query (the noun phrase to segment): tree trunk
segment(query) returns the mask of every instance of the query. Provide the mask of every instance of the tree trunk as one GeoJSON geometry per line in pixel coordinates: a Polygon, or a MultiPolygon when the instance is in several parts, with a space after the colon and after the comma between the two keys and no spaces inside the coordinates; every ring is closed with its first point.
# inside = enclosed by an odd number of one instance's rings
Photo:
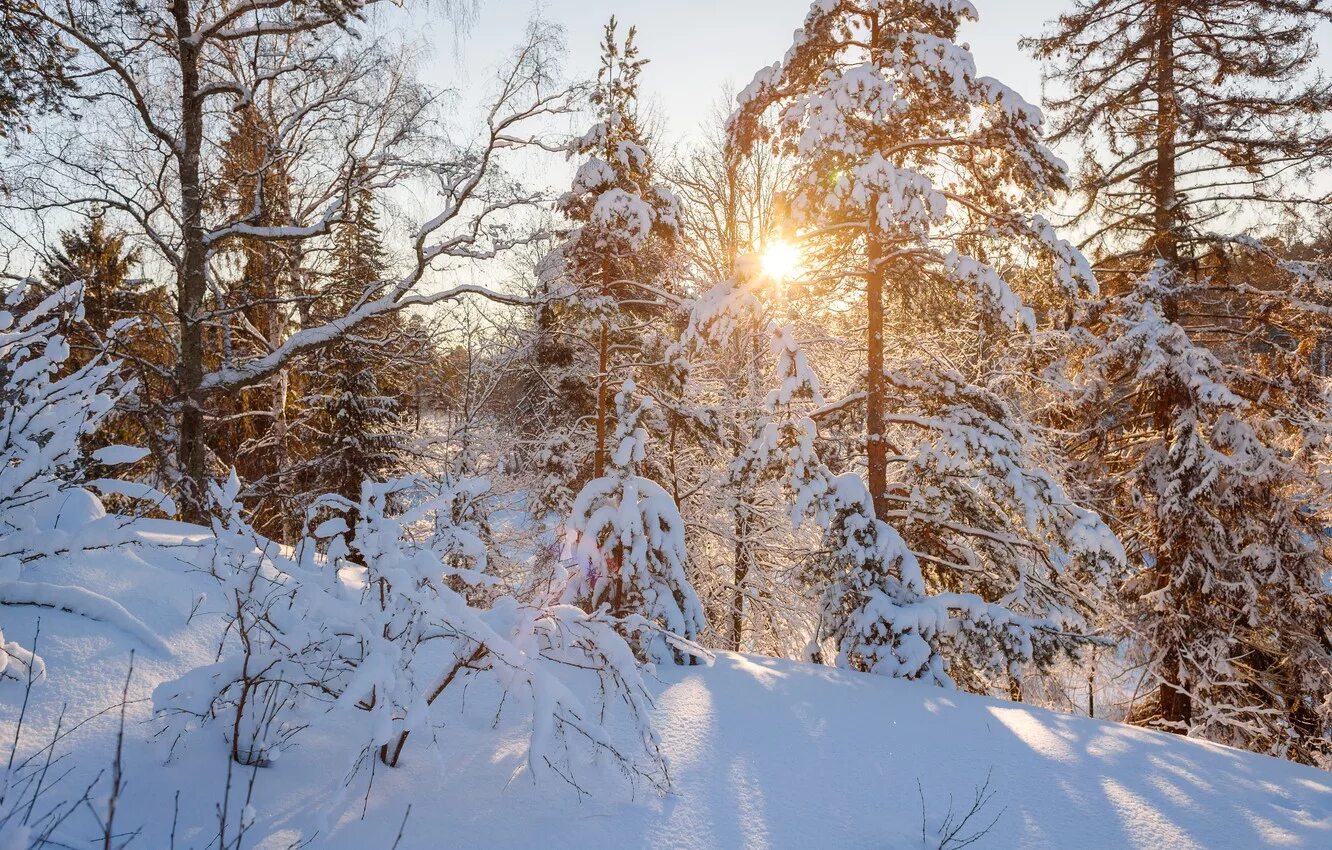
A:
{"type": "Polygon", "coordinates": [[[1171,5],[1174,0],[1157,0],[1155,13],[1156,43],[1155,73],[1156,89],[1156,144],[1153,189],[1154,231],[1155,250],[1160,258],[1173,265],[1178,261],[1176,193],[1176,155],[1175,142],[1178,124],[1178,107],[1175,87],[1175,56],[1173,43],[1175,12],[1171,5]]]}
{"type": "Polygon", "coordinates": [[[199,97],[199,48],[192,40],[191,16],[187,0],[173,0],[171,7],[175,25],[179,67],[181,72],[181,133],[178,151],[183,248],[177,274],[177,312],[180,329],[180,347],[175,373],[176,389],[180,406],[177,454],[182,519],[200,522],[205,515],[206,443],[203,396],[201,390],[203,374],[203,329],[200,319],[206,287],[206,264],[200,160],[203,131],[203,115],[199,97]]]}
{"type": "Polygon", "coordinates": [[[1160,720],[1170,731],[1185,733],[1191,720],[1191,698],[1179,686],[1179,658],[1177,650],[1170,648],[1164,657],[1160,671],[1161,682],[1158,689],[1158,708],[1160,720]]]}
{"type": "MultiPolygon", "coordinates": [[[[1175,78],[1174,26],[1176,13],[1172,6],[1173,0],[1157,0],[1155,8],[1155,30],[1156,140],[1153,207],[1154,211],[1154,239],[1157,256],[1173,267],[1179,263],[1178,228],[1178,212],[1175,207],[1176,185],[1176,139],[1178,124],[1178,109],[1175,78]]],[[[1174,731],[1181,731],[1191,721],[1191,699],[1179,687],[1179,654],[1175,646],[1166,650],[1159,672],[1158,709],[1161,721],[1174,731]]],[[[1179,391],[1163,392],[1157,403],[1154,425],[1159,433],[1168,435],[1179,408],[1179,391]]],[[[1179,554],[1173,550],[1159,553],[1155,586],[1159,590],[1169,586],[1179,554]]],[[[1168,293],[1162,300],[1163,315],[1169,322],[1179,321],[1178,299],[1168,293]]]]}
{"type": "MultiPolygon", "coordinates": [[[[888,515],[887,490],[887,445],[884,432],[884,358],[883,335],[884,313],[883,300],[885,275],[882,266],[882,246],[878,216],[879,194],[874,192],[870,198],[868,207],[867,330],[867,387],[866,440],[868,475],[868,485],[876,518],[881,519],[888,515]]],[[[871,52],[876,58],[880,47],[880,32],[878,16],[874,16],[871,32],[871,52]]]]}
{"type": "Polygon", "coordinates": [[[603,321],[600,331],[600,335],[597,386],[596,437],[593,478],[600,478],[604,475],[607,453],[606,446],[608,425],[609,389],[609,332],[607,324],[603,321]]]}
{"type": "Polygon", "coordinates": [[[868,376],[867,385],[866,444],[868,460],[868,485],[876,517],[881,519],[887,515],[889,508],[887,501],[887,446],[884,419],[885,406],[883,325],[884,321],[883,293],[884,287],[884,274],[880,264],[880,246],[878,238],[877,213],[878,194],[871,197],[870,208],[871,219],[868,258],[869,267],[867,278],[867,360],[868,376]]]}
{"type": "Polygon", "coordinates": [[[739,652],[742,647],[745,602],[746,596],[745,588],[753,557],[748,538],[750,522],[749,517],[750,508],[743,494],[735,510],[735,526],[736,532],[733,595],[731,607],[730,638],[730,650],[739,652]]]}

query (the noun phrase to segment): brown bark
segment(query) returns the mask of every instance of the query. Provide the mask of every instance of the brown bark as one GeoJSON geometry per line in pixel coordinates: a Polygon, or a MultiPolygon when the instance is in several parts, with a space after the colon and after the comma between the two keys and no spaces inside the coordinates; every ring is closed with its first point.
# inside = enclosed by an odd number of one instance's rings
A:
{"type": "MultiPolygon", "coordinates": [[[[867,254],[868,258],[866,298],[867,302],[867,383],[866,442],[868,473],[868,485],[876,518],[881,519],[888,515],[887,490],[887,445],[884,432],[885,399],[883,331],[884,319],[883,303],[885,275],[882,265],[881,232],[878,217],[879,194],[875,193],[870,196],[868,212],[867,254]]],[[[877,53],[880,42],[879,23],[877,14],[872,21],[871,51],[877,53]]]]}
{"type": "Polygon", "coordinates": [[[1156,39],[1156,145],[1154,175],[1154,241],[1158,256],[1172,264],[1178,261],[1175,200],[1176,192],[1176,140],[1178,124],[1178,107],[1175,88],[1174,15],[1172,0],[1157,0],[1155,17],[1156,39]]]}
{"type": "MultiPolygon", "coordinates": [[[[1156,143],[1154,176],[1154,240],[1158,256],[1173,266],[1179,262],[1176,203],[1176,140],[1178,125],[1178,107],[1175,88],[1174,15],[1172,0],[1157,0],[1155,12],[1156,60],[1156,143]]],[[[1174,647],[1168,649],[1160,669],[1161,682],[1158,689],[1158,710],[1161,721],[1174,730],[1187,725],[1191,718],[1191,700],[1179,687],[1179,655],[1174,647]]],[[[1158,432],[1168,433],[1176,411],[1175,393],[1162,393],[1155,416],[1158,432]]],[[[1158,573],[1155,585],[1158,590],[1169,584],[1176,555],[1173,551],[1161,552],[1157,567],[1158,573]]],[[[1166,296],[1162,304],[1163,314],[1168,321],[1177,321],[1179,311],[1176,297],[1166,296]]]]}
{"type": "Polygon", "coordinates": [[[871,197],[871,220],[868,257],[869,268],[867,279],[867,377],[866,445],[868,460],[868,485],[877,519],[886,517],[889,509],[887,501],[887,447],[884,418],[885,409],[884,352],[883,338],[884,310],[883,303],[884,273],[881,267],[876,210],[878,198],[877,194],[871,197]]]}
{"type": "Polygon", "coordinates": [[[753,557],[748,541],[750,506],[742,500],[735,508],[735,524],[736,532],[733,595],[731,609],[730,638],[730,650],[739,652],[742,646],[744,618],[745,588],[753,557]]]}
{"type": "MultiPolygon", "coordinates": [[[[459,673],[464,669],[470,668],[481,660],[488,652],[487,647],[483,644],[478,644],[475,650],[465,659],[459,659],[442,678],[438,685],[433,689],[426,701],[427,705],[431,705],[454,680],[459,673]]],[[[382,763],[390,767],[397,767],[401,754],[409,735],[409,731],[403,731],[399,736],[391,751],[388,744],[381,745],[379,756],[382,763]]]]}

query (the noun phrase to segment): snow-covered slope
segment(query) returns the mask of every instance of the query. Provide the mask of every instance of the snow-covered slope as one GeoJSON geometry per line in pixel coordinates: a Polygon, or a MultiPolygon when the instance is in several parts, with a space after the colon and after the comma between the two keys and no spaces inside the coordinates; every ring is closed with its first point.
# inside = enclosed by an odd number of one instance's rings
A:
{"type": "MultiPolygon", "coordinates": [[[[1199,742],[929,687],[790,662],[722,652],[712,666],[658,669],[656,719],[670,758],[675,794],[663,798],[611,776],[584,795],[548,777],[535,784],[523,766],[524,730],[479,689],[442,711],[437,748],[410,749],[398,770],[379,769],[367,794],[366,771],[348,783],[349,759],[334,727],[311,732],[274,766],[258,771],[250,804],[258,818],[243,846],[285,849],[305,839],[314,848],[389,848],[402,827],[401,850],[430,848],[921,848],[923,812],[932,834],[949,811],[964,813],[987,776],[992,797],[969,827],[993,825],[973,848],[1182,848],[1332,847],[1332,776],[1316,770],[1199,742]]],[[[63,703],[69,718],[81,719],[117,701],[131,648],[137,651],[131,697],[145,697],[157,682],[209,660],[214,622],[190,612],[208,579],[175,556],[149,550],[142,555],[106,555],[49,580],[92,582],[168,642],[170,655],[157,652],[128,630],[49,609],[0,608],[5,634],[26,641],[40,612],[43,629],[38,648],[49,664],[49,679],[34,690],[25,740],[34,747],[52,727],[63,703]]],[[[167,848],[179,790],[177,848],[208,846],[227,779],[221,745],[163,766],[160,749],[134,745],[151,734],[146,701],[129,709],[126,776],[116,823],[143,832],[130,847],[167,848]]],[[[116,725],[105,715],[72,735],[68,765],[88,775],[108,765],[116,725]]],[[[0,740],[10,740],[22,688],[0,683],[0,740]]],[[[148,534],[161,542],[191,537],[190,528],[161,522],[148,534]]],[[[233,776],[232,802],[245,794],[246,772],[233,776]]]]}

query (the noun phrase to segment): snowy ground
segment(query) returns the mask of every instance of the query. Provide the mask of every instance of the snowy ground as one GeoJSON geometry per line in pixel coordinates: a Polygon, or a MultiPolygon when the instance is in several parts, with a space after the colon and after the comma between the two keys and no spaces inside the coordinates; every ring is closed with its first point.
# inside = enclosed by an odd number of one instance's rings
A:
{"type": "MultiPolygon", "coordinates": [[[[505,714],[494,724],[495,708],[484,692],[471,693],[441,712],[440,747],[411,749],[398,770],[379,769],[368,794],[364,774],[347,783],[348,759],[333,728],[308,735],[299,748],[257,775],[252,803],[259,819],[244,845],[279,850],[307,839],[316,848],[389,848],[405,817],[401,850],[445,848],[921,848],[922,803],[932,830],[950,807],[963,812],[988,774],[994,795],[974,823],[994,826],[973,848],[1183,848],[1332,847],[1332,776],[1317,770],[1193,741],[928,687],[790,662],[722,653],[713,666],[658,670],[656,718],[672,763],[675,794],[663,798],[611,776],[582,798],[555,779],[535,783],[524,769],[522,727],[505,714]]],[[[209,659],[213,625],[205,614],[186,621],[207,580],[182,558],[151,552],[102,556],[46,580],[92,582],[165,639],[171,651],[157,650],[125,629],[48,609],[0,608],[5,635],[24,641],[42,613],[41,651],[51,676],[34,691],[26,746],[42,740],[66,702],[68,718],[83,718],[117,701],[130,649],[136,650],[132,697],[146,697],[155,683],[209,659]]],[[[146,701],[129,710],[126,790],[116,822],[144,831],[130,847],[167,848],[178,790],[180,819],[175,847],[207,847],[226,782],[221,746],[162,766],[160,748],[138,746],[151,732],[146,701]]],[[[105,716],[74,733],[69,764],[82,776],[107,766],[115,725],[105,716]]],[[[22,689],[10,681],[0,685],[0,740],[9,740],[22,689]]],[[[189,527],[158,522],[147,535],[164,542],[198,538],[189,527]]],[[[248,778],[233,782],[233,803],[248,778]]]]}

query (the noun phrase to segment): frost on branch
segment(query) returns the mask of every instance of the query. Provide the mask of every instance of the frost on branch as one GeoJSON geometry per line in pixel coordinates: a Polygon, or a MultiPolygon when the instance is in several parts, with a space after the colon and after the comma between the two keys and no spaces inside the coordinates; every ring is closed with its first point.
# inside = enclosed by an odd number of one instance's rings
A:
{"type": "Polygon", "coordinates": [[[636,473],[644,457],[647,432],[640,420],[653,402],[636,397],[634,380],[628,379],[616,397],[617,424],[607,476],[589,481],[576,498],[568,528],[570,534],[569,553],[576,567],[564,596],[567,602],[580,602],[589,610],[607,609],[612,617],[625,618],[626,631],[636,634],[636,647],[643,656],[660,664],[680,659],[682,653],[693,652],[677,637],[692,641],[706,628],[701,604],[686,575],[687,556],[683,521],[674,500],[659,484],[636,473]]]}
{"type": "MultiPolygon", "coordinates": [[[[1000,356],[1032,351],[1040,317],[1023,296],[1063,303],[1095,287],[1088,262],[1033,212],[1068,185],[1065,165],[1042,143],[1040,111],[997,80],[978,75],[974,57],[958,39],[961,25],[977,16],[970,2],[873,0],[863,3],[813,2],[783,61],[760,72],[738,99],[728,138],[741,153],[763,147],[788,161],[795,177],[786,227],[819,269],[804,282],[813,297],[843,300],[856,312],[857,352],[853,368],[823,373],[843,397],[827,403],[792,329],[771,326],[779,380],[741,465],[744,475],[785,479],[792,493],[795,519],[815,518],[827,545],[809,571],[811,582],[825,591],[820,634],[837,645],[839,664],[986,691],[1027,663],[1049,661],[1053,648],[1073,649],[1087,605],[1082,580],[1103,581],[1103,566],[1114,561],[1118,545],[1093,516],[1070,503],[1043,463],[1049,457],[1021,416],[1019,389],[1004,385],[1000,356]],[[1033,267],[1032,256],[1053,263],[1053,273],[1033,267]]],[[[697,327],[726,328],[710,292],[697,327]]],[[[748,309],[743,287],[736,287],[736,306],[748,309]]]]}
{"type": "MultiPolygon", "coordinates": [[[[793,524],[812,518],[824,534],[825,549],[805,577],[822,592],[821,628],[810,651],[827,638],[835,645],[839,664],[889,675],[985,689],[992,679],[1019,675],[1022,663],[1050,661],[1058,650],[1075,650],[1087,604],[1078,591],[1101,580],[1106,566],[1123,558],[1118,542],[1095,515],[1075,505],[1040,464],[1039,442],[1002,396],[966,382],[965,378],[916,363],[889,377],[901,405],[893,415],[894,437],[915,448],[902,455],[895,499],[902,507],[879,519],[858,472],[835,473],[818,454],[819,420],[831,419],[856,401],[826,404],[819,379],[790,326],[767,323],[777,380],[753,429],[753,440],[730,472],[736,481],[780,481],[790,493],[793,524]]],[[[676,354],[683,368],[708,345],[721,345],[743,318],[761,316],[761,303],[746,280],[722,283],[698,299],[676,354]]]]}

